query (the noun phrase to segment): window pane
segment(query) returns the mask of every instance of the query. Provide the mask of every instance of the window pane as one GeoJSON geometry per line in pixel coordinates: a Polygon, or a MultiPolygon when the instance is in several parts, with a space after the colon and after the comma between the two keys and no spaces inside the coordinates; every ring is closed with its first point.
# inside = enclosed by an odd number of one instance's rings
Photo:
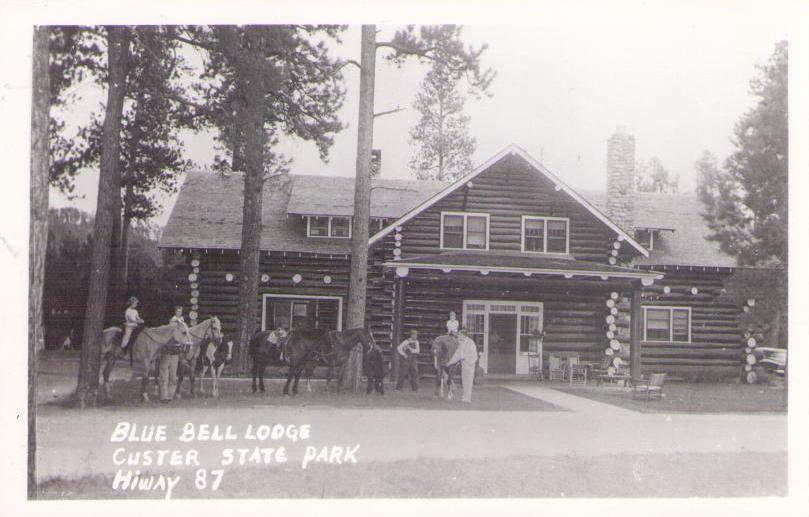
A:
{"type": "Polygon", "coordinates": [[[672,341],[688,342],[689,326],[689,315],[687,310],[673,310],[673,320],[672,341]]]}
{"type": "Polygon", "coordinates": [[[487,221],[485,217],[475,216],[469,216],[467,219],[467,249],[485,249],[487,244],[487,221]]]}
{"type": "Polygon", "coordinates": [[[345,238],[349,237],[350,226],[349,222],[349,218],[339,217],[333,217],[331,223],[331,237],[341,237],[345,238]]]}
{"type": "Polygon", "coordinates": [[[292,328],[306,328],[308,325],[308,302],[292,302],[292,328]]]}
{"type": "Polygon", "coordinates": [[[290,305],[289,301],[279,300],[277,301],[273,301],[272,304],[274,311],[274,323],[267,328],[275,328],[282,327],[288,329],[290,328],[290,305]]]}
{"type": "Polygon", "coordinates": [[[328,236],[328,217],[309,217],[309,236],[328,236]]]}
{"type": "Polygon", "coordinates": [[[567,250],[567,221],[556,221],[552,220],[548,222],[548,233],[547,251],[550,252],[565,253],[567,250]]]}
{"type": "Polygon", "coordinates": [[[526,251],[544,252],[544,220],[538,219],[525,219],[525,225],[524,246],[526,251]]]}
{"type": "Polygon", "coordinates": [[[451,215],[445,215],[443,218],[443,233],[444,237],[443,244],[445,248],[463,248],[463,216],[451,215]]]}
{"type": "Polygon", "coordinates": [[[670,316],[668,309],[647,309],[646,314],[646,338],[649,340],[659,340],[668,341],[670,338],[669,320],[670,316]]]}
{"type": "Polygon", "coordinates": [[[648,248],[650,243],[650,234],[649,230],[636,230],[635,235],[637,241],[642,245],[648,248]]]}

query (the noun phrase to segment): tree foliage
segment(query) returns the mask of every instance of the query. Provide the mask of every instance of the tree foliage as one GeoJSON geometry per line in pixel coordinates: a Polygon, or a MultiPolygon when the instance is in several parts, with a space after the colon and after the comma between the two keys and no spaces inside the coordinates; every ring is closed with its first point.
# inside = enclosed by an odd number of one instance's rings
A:
{"type": "Polygon", "coordinates": [[[788,51],[786,41],[776,43],[775,50],[768,63],[758,67],[758,75],[750,81],[751,93],[757,100],[756,104],[742,116],[735,126],[733,143],[736,149],[721,169],[715,159],[706,153],[696,164],[699,175],[698,194],[705,207],[704,217],[713,233],[711,238],[719,242],[724,251],[738,257],[741,265],[786,264],[788,248],[788,158],[787,91],[788,51]]]}
{"type": "Polygon", "coordinates": [[[417,41],[413,31],[397,33],[397,47],[403,49],[421,49],[414,54],[418,56],[429,55],[431,67],[421,84],[421,90],[417,93],[414,105],[420,117],[418,123],[409,132],[411,146],[415,149],[409,165],[418,179],[454,180],[473,168],[471,158],[477,146],[475,138],[469,135],[469,116],[464,114],[465,95],[460,90],[462,77],[470,77],[467,92],[477,97],[487,92],[495,74],[490,69],[481,73],[479,61],[485,46],[478,50],[465,50],[460,39],[462,27],[452,25],[435,27],[424,27],[421,32],[421,39],[417,41]],[[432,48],[431,53],[426,52],[428,48],[432,48]]]}
{"type": "Polygon", "coordinates": [[[666,168],[658,157],[652,157],[646,163],[638,162],[635,169],[635,190],[641,192],[676,193],[679,189],[679,175],[674,175],[666,168]]]}

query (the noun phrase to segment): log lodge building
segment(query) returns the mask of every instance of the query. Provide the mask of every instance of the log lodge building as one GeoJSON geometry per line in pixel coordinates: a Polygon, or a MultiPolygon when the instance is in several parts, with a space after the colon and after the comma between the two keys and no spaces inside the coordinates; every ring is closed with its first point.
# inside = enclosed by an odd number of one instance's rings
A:
{"type": "MultiPolygon", "coordinates": [[[[423,345],[442,332],[451,310],[471,332],[481,352],[481,367],[490,374],[528,375],[531,357],[575,351],[583,361],[639,372],[662,371],[686,377],[709,373],[713,377],[738,375],[743,344],[737,318],[741,308],[726,295],[725,282],[734,272],[735,260],[705,238],[708,233],[695,194],[634,193],[634,137],[620,130],[608,140],[608,186],[606,194],[578,194],[519,147],[511,145],[454,183],[381,179],[372,180],[371,233],[369,244],[367,325],[384,350],[401,341],[410,329],[418,329],[423,345]]],[[[261,311],[255,315],[259,328],[296,327],[341,329],[348,287],[354,178],[330,176],[285,175],[269,179],[264,191],[259,293],[261,311]]],[[[176,299],[190,309],[190,319],[214,313],[222,319],[224,332],[235,335],[243,176],[193,172],[186,178],[159,246],[183,257],[176,284],[176,299]]],[[[422,346],[423,361],[432,364],[428,346],[422,346]]]]}

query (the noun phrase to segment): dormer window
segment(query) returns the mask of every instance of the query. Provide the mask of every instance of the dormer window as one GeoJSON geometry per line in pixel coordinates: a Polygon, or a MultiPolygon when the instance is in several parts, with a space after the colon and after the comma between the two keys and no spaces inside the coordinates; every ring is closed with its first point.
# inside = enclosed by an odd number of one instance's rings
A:
{"type": "Polygon", "coordinates": [[[329,216],[307,216],[307,236],[325,238],[329,237],[334,238],[351,238],[351,221],[349,217],[329,216]]]}
{"type": "Polygon", "coordinates": [[[654,247],[654,230],[648,229],[642,228],[644,229],[637,229],[635,232],[635,237],[638,243],[639,243],[647,249],[651,251],[654,247]]]}
{"type": "Polygon", "coordinates": [[[565,218],[530,216],[522,216],[522,253],[546,253],[569,254],[569,220],[565,218]]]}
{"type": "Polygon", "coordinates": [[[481,213],[453,212],[442,212],[441,219],[440,248],[445,249],[457,249],[488,250],[489,244],[489,214],[481,213]]]}

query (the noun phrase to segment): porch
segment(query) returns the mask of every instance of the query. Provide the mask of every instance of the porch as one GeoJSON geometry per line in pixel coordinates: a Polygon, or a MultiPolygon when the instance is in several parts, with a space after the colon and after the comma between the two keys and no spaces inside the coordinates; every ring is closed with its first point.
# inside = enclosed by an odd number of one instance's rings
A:
{"type": "MultiPolygon", "coordinates": [[[[470,253],[449,253],[387,262],[384,267],[394,270],[393,343],[399,343],[411,329],[419,332],[423,363],[430,364],[429,344],[436,336],[446,333],[445,323],[452,311],[477,344],[480,355],[480,366],[489,377],[508,380],[535,377],[537,367],[546,372],[550,354],[576,354],[583,363],[602,364],[606,360],[627,366],[634,376],[640,375],[641,335],[641,288],[663,277],[660,273],[561,258],[535,257],[470,253]]],[[[398,358],[393,354],[394,368],[398,358]]]]}

